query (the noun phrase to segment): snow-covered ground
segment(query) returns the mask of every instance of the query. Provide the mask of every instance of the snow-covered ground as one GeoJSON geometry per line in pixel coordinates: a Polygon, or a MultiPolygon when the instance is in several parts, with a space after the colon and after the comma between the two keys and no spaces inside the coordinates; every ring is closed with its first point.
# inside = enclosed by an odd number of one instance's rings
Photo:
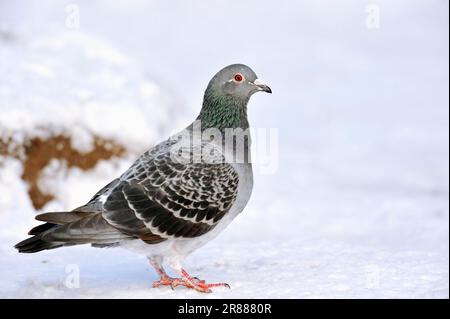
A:
{"type": "MultiPolygon", "coordinates": [[[[338,8],[324,1],[281,2],[275,6],[269,1],[216,2],[180,1],[176,4],[153,1],[48,1],[38,2],[22,1],[5,1],[0,4],[0,57],[5,56],[12,46],[27,46],[39,40],[63,35],[63,39],[82,39],[83,45],[106,43],[123,54],[130,66],[111,70],[138,84],[147,72],[157,86],[165,89],[187,114],[172,111],[178,120],[176,124],[160,115],[155,124],[164,128],[160,132],[149,128],[130,129],[125,122],[122,127],[139,144],[139,131],[152,136],[151,143],[192,120],[198,111],[204,88],[211,75],[225,65],[236,62],[248,63],[272,88],[275,94],[254,96],[249,109],[250,122],[255,128],[278,128],[279,139],[277,169],[272,175],[257,171],[253,196],[246,210],[215,240],[193,254],[186,261],[186,268],[199,277],[212,281],[227,281],[233,289],[219,289],[206,296],[184,289],[150,288],[156,276],[144,258],[119,249],[68,248],[28,255],[18,255],[12,247],[33,224],[34,213],[21,180],[19,162],[10,159],[0,171],[0,285],[0,297],[97,298],[321,298],[449,298],[449,182],[448,3],[444,1],[375,1],[380,11],[380,28],[366,28],[366,1],[342,1],[338,8]],[[80,29],[72,29],[65,26],[67,3],[77,4],[80,11],[80,29]],[[72,287],[72,277],[78,271],[80,275],[80,287],[72,287]]],[[[48,203],[47,209],[68,209],[89,198],[96,189],[123,170],[131,162],[131,158],[109,163],[103,163],[87,174],[75,170],[66,175],[66,186],[58,179],[64,199],[48,203]],[[67,189],[78,189],[77,194],[70,194],[67,189]]],[[[164,98],[141,100],[133,87],[128,86],[110,96],[103,90],[98,100],[140,103],[158,109],[154,103],[169,104],[164,98]]],[[[16,76],[14,81],[0,79],[0,88],[5,82],[27,100],[39,87],[28,93],[27,80],[16,76]]],[[[63,62],[66,55],[47,58],[37,48],[35,53],[18,51],[17,55],[39,56],[51,63],[63,62]]],[[[3,58],[0,62],[0,74],[17,74],[3,58]]],[[[51,101],[71,102],[70,96],[55,91],[51,101]]],[[[93,93],[98,93],[97,81],[106,78],[101,77],[88,82],[93,93]]],[[[11,106],[13,98],[0,100],[0,110],[11,106]]],[[[114,134],[116,121],[100,132],[114,134]]],[[[31,64],[27,69],[47,73],[31,64]]],[[[67,81],[76,79],[72,72],[67,75],[67,81]]],[[[74,61],[69,53],[67,62],[74,61]]]]}

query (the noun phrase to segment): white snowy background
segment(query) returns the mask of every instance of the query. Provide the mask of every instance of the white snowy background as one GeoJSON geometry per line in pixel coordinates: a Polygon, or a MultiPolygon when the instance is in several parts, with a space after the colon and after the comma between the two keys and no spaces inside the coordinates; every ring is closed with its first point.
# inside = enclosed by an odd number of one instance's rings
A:
{"type": "MultiPolygon", "coordinates": [[[[36,222],[18,161],[10,159],[0,171],[0,297],[7,298],[437,298],[449,298],[449,145],[448,2],[443,0],[419,1],[270,1],[25,1],[1,0],[0,11],[0,128],[33,129],[38,123],[81,123],[98,134],[126,141],[137,150],[149,146],[192,121],[200,109],[203,92],[210,77],[223,66],[238,62],[250,65],[273,90],[273,95],[255,95],[249,105],[249,119],[254,128],[277,128],[279,137],[277,168],[273,174],[256,171],[254,194],[246,210],[215,240],[188,257],[185,266],[191,273],[209,281],[227,281],[233,289],[218,289],[206,296],[186,289],[150,288],[156,277],[145,258],[120,249],[96,249],[84,245],[23,256],[12,248],[36,222]],[[367,5],[376,4],[380,14],[379,28],[367,28],[367,5]],[[80,288],[65,284],[74,268],[80,270],[80,288]],[[79,28],[66,19],[74,7],[79,9],[79,28]]],[[[47,210],[70,209],[83,203],[106,182],[121,173],[133,161],[129,158],[100,164],[89,173],[73,170],[63,176],[49,176],[43,183],[61,196],[46,206],[47,210]]],[[[79,148],[86,147],[82,128],[76,140],[79,148]]]]}

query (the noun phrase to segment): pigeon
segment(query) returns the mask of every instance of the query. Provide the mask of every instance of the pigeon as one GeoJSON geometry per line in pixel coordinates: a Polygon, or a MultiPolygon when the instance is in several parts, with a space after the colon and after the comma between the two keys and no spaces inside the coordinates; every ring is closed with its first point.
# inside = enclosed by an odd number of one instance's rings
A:
{"type": "Polygon", "coordinates": [[[206,89],[200,114],[193,123],[141,155],[120,177],[115,179],[100,190],[86,204],[71,211],[42,213],[36,216],[36,220],[46,222],[28,231],[31,236],[14,246],[20,253],[31,253],[73,245],[90,244],[94,247],[121,247],[146,256],[160,278],[153,283],[153,287],[168,286],[172,287],[183,286],[200,292],[209,293],[213,287],[230,287],[225,283],[210,283],[190,275],[182,266],[183,260],[191,253],[214,238],[243,210],[250,198],[253,186],[253,174],[250,153],[251,139],[247,114],[247,107],[250,97],[257,92],[272,93],[270,87],[261,82],[251,68],[242,64],[234,64],[221,69],[210,81],[206,89]],[[162,265],[167,264],[179,277],[175,278],[168,275],[162,265]]]}

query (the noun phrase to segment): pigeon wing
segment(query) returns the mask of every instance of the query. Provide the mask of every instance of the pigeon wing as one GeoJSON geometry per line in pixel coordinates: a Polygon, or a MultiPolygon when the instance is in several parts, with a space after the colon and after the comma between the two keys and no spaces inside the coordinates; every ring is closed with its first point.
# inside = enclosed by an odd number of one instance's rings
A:
{"type": "Polygon", "coordinates": [[[126,233],[136,235],[147,242],[153,243],[153,239],[146,239],[154,235],[159,241],[170,238],[191,238],[200,236],[213,229],[231,208],[237,196],[238,174],[230,164],[218,161],[218,163],[180,163],[172,160],[169,153],[163,153],[146,160],[138,161],[109,195],[103,205],[104,210],[103,216],[110,224],[126,233]]]}

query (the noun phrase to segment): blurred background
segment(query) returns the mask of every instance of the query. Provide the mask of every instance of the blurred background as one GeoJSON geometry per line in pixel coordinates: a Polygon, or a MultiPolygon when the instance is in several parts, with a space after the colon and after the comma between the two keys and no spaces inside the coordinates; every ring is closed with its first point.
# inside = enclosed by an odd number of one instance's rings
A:
{"type": "Polygon", "coordinates": [[[187,259],[187,268],[209,280],[229,282],[233,290],[219,291],[210,297],[361,298],[449,298],[449,64],[449,3],[443,0],[345,1],[200,1],[24,1],[0,0],[0,297],[132,297],[141,298],[200,297],[193,291],[149,288],[156,277],[143,258],[117,249],[97,251],[86,246],[19,256],[11,246],[25,237],[36,212],[70,209],[86,202],[93,193],[128,167],[135,156],[189,123],[197,116],[208,80],[221,68],[232,63],[246,63],[273,89],[273,95],[254,95],[249,106],[249,121],[254,128],[277,129],[276,170],[269,174],[256,170],[254,194],[247,208],[222,235],[187,259]],[[73,289],[65,284],[68,264],[80,269],[80,288],[73,289]]]}

